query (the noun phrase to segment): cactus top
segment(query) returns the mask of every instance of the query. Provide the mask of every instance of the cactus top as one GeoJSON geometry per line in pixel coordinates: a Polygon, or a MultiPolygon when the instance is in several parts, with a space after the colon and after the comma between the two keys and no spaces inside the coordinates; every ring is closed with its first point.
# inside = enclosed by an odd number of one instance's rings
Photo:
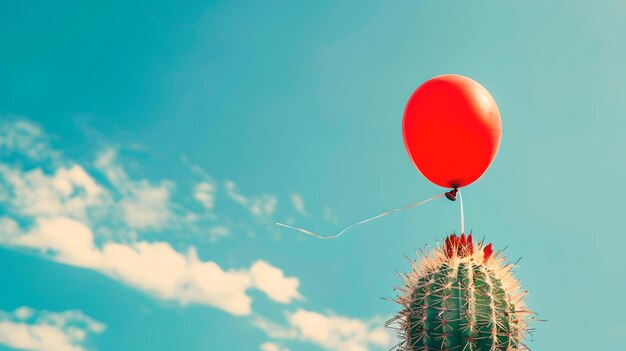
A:
{"type": "Polygon", "coordinates": [[[401,342],[398,349],[412,351],[450,351],[454,350],[487,351],[508,351],[527,350],[523,340],[529,329],[527,319],[532,313],[525,307],[524,300],[526,292],[520,289],[519,281],[513,277],[511,264],[506,264],[501,252],[494,252],[491,244],[474,243],[472,235],[452,235],[446,238],[443,245],[427,251],[422,251],[422,260],[412,262],[412,271],[404,275],[405,283],[399,290],[403,293],[395,300],[404,308],[397,317],[391,320],[390,325],[396,324],[401,342]]]}

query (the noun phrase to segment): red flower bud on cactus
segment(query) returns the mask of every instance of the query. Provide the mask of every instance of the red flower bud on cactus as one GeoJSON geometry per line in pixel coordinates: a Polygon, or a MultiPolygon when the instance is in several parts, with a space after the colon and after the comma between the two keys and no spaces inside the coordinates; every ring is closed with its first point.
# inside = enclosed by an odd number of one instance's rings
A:
{"type": "MultiPolygon", "coordinates": [[[[474,254],[474,245],[472,235],[471,233],[466,237],[464,233],[459,237],[453,234],[447,237],[444,242],[444,250],[446,257],[451,258],[455,257],[462,258],[470,256],[474,254]]],[[[491,243],[486,246],[484,246],[483,251],[484,262],[486,263],[489,259],[493,253],[493,248],[491,243]]]]}
{"type": "Polygon", "coordinates": [[[491,256],[493,252],[493,247],[491,243],[485,247],[483,251],[484,253],[484,262],[487,262],[491,256]]]}

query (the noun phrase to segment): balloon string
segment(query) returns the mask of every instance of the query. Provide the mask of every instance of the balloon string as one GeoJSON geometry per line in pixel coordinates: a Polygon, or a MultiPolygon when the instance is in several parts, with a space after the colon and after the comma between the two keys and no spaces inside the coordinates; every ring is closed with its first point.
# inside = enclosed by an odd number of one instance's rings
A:
{"type": "Polygon", "coordinates": [[[458,189],[458,193],[460,202],[460,216],[461,230],[461,234],[463,234],[465,233],[464,228],[464,212],[462,195],[460,189],[458,189]]]}
{"type": "Polygon", "coordinates": [[[305,234],[313,236],[320,239],[333,239],[338,237],[349,230],[357,226],[377,219],[388,215],[422,205],[426,203],[441,197],[446,193],[442,193],[437,195],[436,195],[417,203],[405,206],[401,208],[391,210],[353,224],[347,227],[337,234],[328,236],[323,236],[312,232],[303,228],[296,227],[285,224],[279,222],[275,223],[280,226],[299,231],[305,234]]]}

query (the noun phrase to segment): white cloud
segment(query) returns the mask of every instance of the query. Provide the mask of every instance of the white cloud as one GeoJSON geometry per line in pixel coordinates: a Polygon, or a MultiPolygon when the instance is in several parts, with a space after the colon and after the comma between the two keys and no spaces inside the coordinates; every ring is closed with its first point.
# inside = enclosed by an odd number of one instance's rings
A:
{"type": "Polygon", "coordinates": [[[233,181],[228,180],[224,184],[228,198],[248,209],[254,216],[262,218],[267,218],[272,216],[275,212],[278,200],[275,196],[267,194],[263,194],[257,197],[247,197],[241,194],[233,181]]]}
{"type": "Polygon", "coordinates": [[[2,154],[7,153],[12,153],[17,152],[33,160],[39,161],[44,159],[57,157],[57,153],[51,150],[48,138],[44,131],[39,125],[23,119],[16,119],[10,118],[0,120],[0,150],[2,154]]]}
{"type": "Polygon", "coordinates": [[[121,217],[126,225],[131,229],[144,230],[160,230],[166,227],[174,217],[170,204],[170,193],[171,183],[167,181],[163,181],[155,185],[146,179],[132,180],[126,172],[117,162],[117,149],[109,148],[100,154],[95,163],[96,167],[103,172],[113,187],[111,190],[112,195],[117,201],[116,207],[121,211],[121,217]]]}
{"type": "Polygon", "coordinates": [[[298,292],[299,280],[294,277],[285,277],[283,271],[271,265],[264,261],[259,260],[252,265],[250,271],[254,286],[268,295],[268,297],[275,301],[282,303],[289,303],[294,299],[300,299],[301,297],[298,292]]]}
{"type": "Polygon", "coordinates": [[[291,195],[291,200],[293,205],[297,212],[303,215],[307,214],[302,196],[299,194],[295,193],[291,195]]]}
{"type": "Polygon", "coordinates": [[[275,343],[271,342],[266,342],[260,345],[260,350],[263,351],[291,351],[287,348],[285,348],[275,343]]]}
{"type": "Polygon", "coordinates": [[[72,265],[88,268],[96,268],[102,265],[101,260],[102,258],[94,244],[94,240],[92,232],[87,226],[77,220],[66,217],[56,217],[54,218],[39,218],[31,230],[21,235],[16,235],[10,238],[4,243],[9,245],[34,249],[38,249],[44,253],[51,251],[55,254],[54,259],[60,262],[72,265]]]}
{"type": "Polygon", "coordinates": [[[215,242],[221,238],[228,236],[231,234],[229,229],[225,226],[221,225],[219,225],[209,229],[209,238],[211,242],[215,242]]]}
{"type": "MultiPolygon", "coordinates": [[[[14,228],[11,233],[0,235],[0,241],[6,245],[36,249],[45,254],[51,254],[54,260],[67,264],[93,269],[164,300],[173,300],[184,304],[193,303],[213,306],[235,315],[246,315],[251,313],[252,298],[246,292],[254,288],[264,292],[272,300],[279,303],[289,303],[300,296],[298,291],[299,281],[296,277],[286,277],[283,271],[263,261],[256,261],[250,269],[224,270],[215,262],[200,260],[193,248],[186,254],[179,253],[166,242],[148,242],[142,241],[129,245],[110,242],[105,244],[101,250],[95,246],[92,231],[83,223],[67,217],[40,218],[31,230],[22,234],[16,233],[14,228]]],[[[4,218],[2,222],[11,223],[9,219],[4,218]]]]}
{"type": "Polygon", "coordinates": [[[163,242],[153,243],[141,242],[131,246],[110,243],[105,246],[102,253],[105,259],[105,273],[165,300],[174,300],[184,303],[196,303],[210,305],[236,315],[245,315],[251,312],[251,298],[245,293],[251,286],[249,274],[246,270],[234,270],[224,271],[217,263],[208,261],[204,262],[198,259],[193,249],[186,255],[177,252],[168,244],[163,242]]]}
{"type": "Polygon", "coordinates": [[[301,339],[309,341],[331,350],[350,351],[362,351],[367,350],[369,345],[384,347],[388,345],[391,339],[387,331],[382,328],[373,328],[369,325],[361,320],[332,315],[328,316],[315,312],[299,309],[294,313],[289,315],[288,319],[289,323],[297,330],[301,339]]]}
{"type": "MultiPolygon", "coordinates": [[[[183,228],[194,233],[206,232],[207,223],[212,226],[216,216],[212,214],[195,213],[190,209],[172,202],[173,182],[167,180],[153,181],[144,178],[132,179],[120,163],[117,147],[108,147],[99,153],[94,163],[97,172],[95,177],[83,168],[52,148],[44,131],[37,125],[25,120],[11,122],[1,121],[0,136],[2,151],[13,152],[36,150],[36,161],[44,161],[43,155],[55,155],[55,163],[43,163],[36,168],[22,169],[20,165],[0,164],[0,201],[10,204],[16,214],[23,216],[66,216],[97,224],[98,233],[109,233],[120,238],[134,238],[140,231],[161,231],[167,228],[183,228]],[[106,181],[99,180],[98,173],[105,176],[106,181]],[[107,220],[106,228],[98,223],[107,220]]],[[[277,197],[268,193],[256,196],[244,196],[236,187],[233,181],[225,181],[224,187],[227,198],[242,206],[256,218],[266,220],[275,214],[278,202],[277,197]]],[[[207,209],[214,210],[218,184],[208,179],[196,184],[192,189],[194,198],[207,209]]],[[[210,237],[218,237],[225,232],[220,231],[210,237]]]]}
{"type": "Polygon", "coordinates": [[[28,319],[34,315],[36,311],[33,309],[27,306],[23,306],[18,308],[14,311],[14,313],[15,317],[20,320],[23,320],[28,319]]]}
{"type": "Polygon", "coordinates": [[[81,166],[75,164],[69,167],[60,167],[51,175],[47,175],[39,168],[27,171],[0,165],[0,174],[2,178],[0,182],[5,184],[7,193],[3,194],[3,199],[10,198],[12,206],[20,215],[33,216],[51,216],[66,215],[78,218],[86,218],[86,209],[103,203],[105,192],[81,166]],[[13,190],[8,193],[8,189],[13,190]]]}
{"type": "Polygon", "coordinates": [[[287,315],[288,326],[283,326],[258,316],[253,320],[253,324],[264,331],[271,337],[277,339],[297,339],[315,344],[328,350],[345,351],[367,351],[370,347],[385,348],[391,344],[391,334],[383,328],[376,326],[379,321],[367,322],[359,319],[340,316],[332,314],[328,315],[302,309],[296,311],[287,315]]]}
{"type": "Polygon", "coordinates": [[[38,351],[82,351],[87,349],[85,343],[90,335],[102,333],[106,327],[103,323],[97,321],[79,311],[51,312],[45,311],[37,312],[32,308],[23,306],[11,313],[0,311],[0,344],[15,349],[38,351]]]}
{"type": "Polygon", "coordinates": [[[10,218],[6,217],[0,217],[0,243],[7,242],[13,238],[21,233],[18,223],[14,220],[10,218]]]}
{"type": "Polygon", "coordinates": [[[289,326],[285,326],[281,324],[272,321],[264,317],[257,315],[252,320],[252,324],[266,333],[270,338],[279,339],[297,339],[298,335],[297,331],[289,326]]]}
{"type": "Polygon", "coordinates": [[[228,197],[234,201],[244,206],[248,206],[248,198],[239,193],[234,182],[230,180],[226,180],[224,184],[225,188],[226,188],[228,197]]]}
{"type": "Polygon", "coordinates": [[[214,185],[208,182],[204,181],[197,184],[194,189],[194,198],[203,205],[206,209],[210,210],[214,208],[215,204],[215,190],[216,190],[214,185]]]}
{"type": "Polygon", "coordinates": [[[250,198],[250,212],[254,215],[258,217],[269,217],[273,215],[275,211],[278,199],[274,195],[263,194],[261,197],[250,198]]]}
{"type": "Polygon", "coordinates": [[[103,172],[110,183],[117,186],[121,186],[128,181],[128,177],[126,173],[123,168],[119,166],[116,162],[117,158],[117,150],[113,148],[108,148],[99,154],[95,162],[96,168],[103,172]]]}
{"type": "Polygon", "coordinates": [[[169,206],[169,198],[170,196],[168,187],[165,183],[158,186],[153,186],[146,181],[139,181],[132,184],[129,188],[127,193],[120,202],[120,204],[125,222],[130,228],[134,228],[142,230],[153,229],[161,229],[167,225],[172,216],[169,206]]]}
{"type": "Polygon", "coordinates": [[[126,228],[132,230],[158,230],[167,226],[173,216],[169,203],[171,184],[165,181],[155,185],[144,179],[130,180],[123,169],[114,163],[114,152],[109,150],[101,155],[96,162],[106,175],[113,187],[107,190],[79,165],[61,166],[49,175],[41,167],[26,171],[14,166],[0,165],[0,185],[4,185],[0,190],[0,200],[9,204],[14,212],[20,216],[39,217],[48,217],[67,216],[89,222],[89,211],[93,210],[100,218],[106,218],[114,222],[123,223],[126,228]]]}

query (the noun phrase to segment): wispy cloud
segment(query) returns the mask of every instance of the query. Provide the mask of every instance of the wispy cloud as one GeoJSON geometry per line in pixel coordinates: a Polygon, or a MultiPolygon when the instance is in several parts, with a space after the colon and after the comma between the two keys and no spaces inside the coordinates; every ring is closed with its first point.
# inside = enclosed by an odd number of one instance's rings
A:
{"type": "Polygon", "coordinates": [[[340,316],[333,314],[327,314],[301,309],[286,314],[287,325],[282,325],[259,316],[254,319],[253,324],[266,332],[268,336],[275,339],[298,340],[315,344],[328,350],[345,351],[367,351],[370,347],[381,348],[389,347],[391,340],[390,332],[378,326],[380,321],[376,320],[369,322],[359,319],[340,316]]]}
{"type": "Polygon", "coordinates": [[[197,184],[194,188],[194,198],[200,203],[208,210],[212,210],[215,205],[215,192],[216,188],[214,184],[204,181],[197,184]]]}
{"type": "Polygon", "coordinates": [[[223,225],[217,225],[217,226],[210,228],[208,232],[209,234],[209,239],[211,242],[215,242],[219,240],[219,239],[230,235],[231,233],[229,228],[223,225]]]}
{"type": "Polygon", "coordinates": [[[327,206],[326,205],[323,209],[323,218],[328,222],[333,223],[335,224],[339,222],[339,218],[336,212],[331,208],[327,206]]]}
{"type": "Polygon", "coordinates": [[[166,227],[174,216],[169,200],[171,184],[165,181],[155,185],[144,179],[131,180],[120,166],[114,163],[115,151],[111,149],[103,153],[96,163],[105,173],[112,185],[107,186],[96,181],[93,175],[87,172],[84,167],[67,159],[59,158],[60,165],[43,164],[26,170],[19,165],[0,164],[0,200],[15,216],[36,218],[66,216],[87,223],[106,223],[110,229],[115,228],[117,232],[131,233],[138,230],[160,230],[166,227]],[[52,172],[45,170],[52,168],[52,172]]]}
{"type": "Polygon", "coordinates": [[[304,201],[302,195],[301,195],[297,193],[293,193],[291,196],[291,201],[294,208],[297,212],[303,215],[304,215],[308,214],[305,208],[304,201]]]}
{"type": "Polygon", "coordinates": [[[29,307],[23,306],[12,312],[0,311],[0,344],[14,349],[38,351],[81,351],[90,349],[87,345],[88,338],[95,334],[102,333],[106,327],[103,323],[95,320],[79,311],[73,310],[62,312],[37,311],[29,307]]]}
{"type": "Polygon", "coordinates": [[[262,351],[291,351],[287,348],[285,348],[275,343],[271,342],[266,342],[262,344],[261,344],[259,349],[262,351]]]}
{"type": "Polygon", "coordinates": [[[105,174],[112,186],[111,195],[117,202],[117,207],[121,212],[121,216],[127,226],[132,229],[143,230],[157,230],[164,229],[169,223],[173,216],[170,203],[170,189],[172,186],[172,181],[165,181],[155,184],[145,179],[134,180],[130,178],[122,167],[116,162],[117,154],[117,150],[113,148],[108,148],[98,156],[95,163],[96,167],[105,174]]]}
{"type": "Polygon", "coordinates": [[[223,183],[227,193],[227,195],[230,199],[244,207],[253,215],[260,218],[269,218],[275,213],[278,200],[276,196],[268,194],[263,194],[259,196],[248,197],[243,195],[237,188],[236,184],[232,180],[228,180],[223,183]]]}
{"type": "Polygon", "coordinates": [[[46,133],[39,125],[22,118],[10,117],[0,120],[0,154],[5,155],[17,152],[33,160],[40,161],[46,159],[53,159],[57,157],[57,152],[50,147],[50,141],[46,133]]]}

